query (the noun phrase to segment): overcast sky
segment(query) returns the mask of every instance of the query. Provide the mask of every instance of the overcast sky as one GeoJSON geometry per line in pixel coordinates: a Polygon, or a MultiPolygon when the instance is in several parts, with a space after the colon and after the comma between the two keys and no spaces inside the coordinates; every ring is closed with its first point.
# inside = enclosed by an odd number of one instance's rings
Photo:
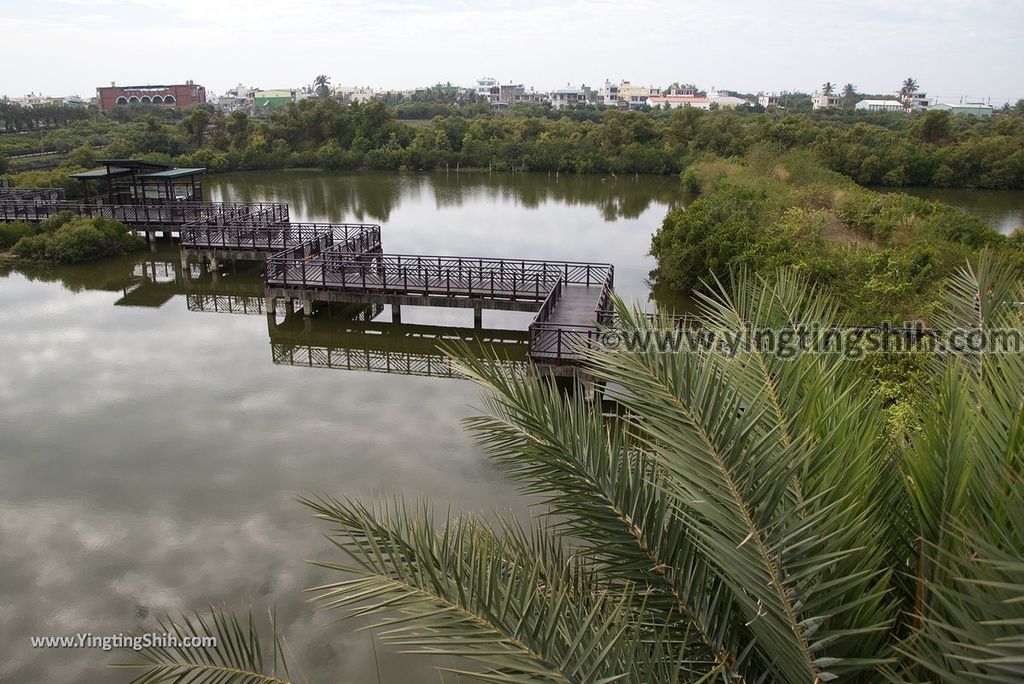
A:
{"type": "Polygon", "coordinates": [[[438,82],[471,85],[482,75],[548,89],[568,83],[598,85],[607,79],[666,85],[674,81],[742,91],[812,90],[825,81],[855,84],[861,92],[895,92],[904,77],[915,77],[929,97],[991,99],[995,105],[1024,95],[1024,0],[682,0],[674,3],[649,0],[534,0],[525,2],[469,0],[0,0],[0,38],[5,66],[0,75],[0,94],[94,95],[96,86],[175,83],[191,79],[218,93],[238,83],[271,89],[308,84],[317,73],[329,74],[333,84],[402,89],[438,82]]]}

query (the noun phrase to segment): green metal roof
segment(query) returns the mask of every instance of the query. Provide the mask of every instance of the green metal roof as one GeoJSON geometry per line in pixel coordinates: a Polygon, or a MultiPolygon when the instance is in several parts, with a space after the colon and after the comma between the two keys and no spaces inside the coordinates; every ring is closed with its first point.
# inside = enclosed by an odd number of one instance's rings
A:
{"type": "Polygon", "coordinates": [[[139,178],[146,179],[171,179],[202,174],[206,172],[206,167],[196,167],[194,168],[186,167],[174,168],[162,171],[139,174],[139,178]]]}
{"type": "Polygon", "coordinates": [[[111,167],[107,168],[97,169],[72,174],[73,178],[85,180],[118,176],[131,173],[131,169],[116,167],[111,167]]]}
{"type": "Polygon", "coordinates": [[[98,159],[97,162],[101,164],[127,166],[150,166],[167,169],[174,168],[173,164],[156,161],[132,159],[98,159]]]}

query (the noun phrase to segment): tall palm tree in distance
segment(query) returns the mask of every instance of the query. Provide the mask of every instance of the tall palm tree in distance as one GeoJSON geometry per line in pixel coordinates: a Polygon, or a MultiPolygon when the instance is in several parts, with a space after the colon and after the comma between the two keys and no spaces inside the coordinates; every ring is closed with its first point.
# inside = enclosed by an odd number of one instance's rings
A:
{"type": "Polygon", "coordinates": [[[330,78],[326,75],[322,74],[316,76],[313,82],[314,91],[318,97],[325,97],[330,94],[330,78]]]}
{"type": "Polygon", "coordinates": [[[904,99],[908,98],[919,90],[919,86],[916,80],[912,77],[908,77],[903,82],[900,91],[901,98],[904,99]]]}
{"type": "Polygon", "coordinates": [[[843,87],[841,94],[844,100],[844,105],[848,108],[853,107],[853,102],[857,95],[857,88],[853,83],[846,83],[843,87]]]}
{"type": "Polygon", "coordinates": [[[829,80],[822,85],[822,93],[825,95],[831,95],[834,91],[835,86],[829,80]]]}

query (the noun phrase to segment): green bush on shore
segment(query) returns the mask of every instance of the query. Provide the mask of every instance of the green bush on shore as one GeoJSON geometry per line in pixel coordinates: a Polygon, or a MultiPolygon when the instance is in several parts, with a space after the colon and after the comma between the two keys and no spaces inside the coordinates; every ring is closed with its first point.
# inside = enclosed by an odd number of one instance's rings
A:
{"type": "Polygon", "coordinates": [[[54,215],[49,225],[41,225],[35,234],[23,235],[13,246],[12,253],[24,259],[53,261],[61,263],[77,263],[129,253],[144,245],[143,240],[133,235],[121,222],[103,218],[72,218],[54,215]]]}
{"type": "Polygon", "coordinates": [[[30,224],[19,221],[0,223],[0,249],[9,249],[21,239],[35,234],[36,228],[30,224]]]}
{"type": "Polygon", "coordinates": [[[943,204],[896,193],[880,193],[865,188],[817,163],[811,154],[760,145],[743,160],[708,159],[695,163],[682,175],[685,186],[702,194],[684,209],[670,211],[652,242],[652,253],[658,261],[654,280],[679,294],[686,294],[710,275],[724,281],[738,266],[765,273],[783,266],[794,267],[815,282],[844,293],[843,305],[851,320],[865,324],[928,318],[936,284],[980,248],[1005,246],[1014,250],[1013,243],[975,216],[943,204]]]}

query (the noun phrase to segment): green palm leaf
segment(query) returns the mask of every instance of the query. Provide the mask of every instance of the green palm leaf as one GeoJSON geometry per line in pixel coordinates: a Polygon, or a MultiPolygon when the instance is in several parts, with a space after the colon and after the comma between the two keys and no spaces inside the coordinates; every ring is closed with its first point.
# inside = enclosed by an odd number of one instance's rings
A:
{"type": "Polygon", "coordinates": [[[166,682],[189,682],[195,684],[289,684],[291,676],[284,653],[284,642],[277,632],[275,614],[270,615],[269,652],[265,648],[251,610],[245,620],[222,608],[211,607],[207,617],[197,613],[191,617],[184,615],[176,622],[165,616],[158,619],[159,631],[173,635],[183,644],[186,639],[193,643],[193,638],[214,638],[216,646],[204,647],[179,645],[173,646],[154,645],[137,651],[131,649],[135,661],[115,664],[114,667],[143,670],[132,680],[132,684],[156,684],[166,682]]]}
{"type": "Polygon", "coordinates": [[[351,561],[347,564],[323,562],[317,564],[349,576],[314,589],[318,601],[327,609],[347,608],[352,616],[377,616],[381,638],[414,652],[457,656],[481,663],[484,671],[461,671],[466,676],[493,682],[640,682],[646,676],[662,676],[684,665],[650,657],[651,652],[667,650],[663,639],[642,636],[632,618],[630,597],[610,593],[595,583],[587,564],[568,560],[543,528],[534,528],[529,536],[516,529],[518,524],[509,519],[502,520],[503,535],[475,517],[459,517],[436,526],[431,512],[423,506],[412,512],[403,503],[368,508],[361,503],[325,498],[301,500],[332,527],[329,538],[351,561]],[[635,665],[644,661],[658,669],[645,675],[635,665]]]}

